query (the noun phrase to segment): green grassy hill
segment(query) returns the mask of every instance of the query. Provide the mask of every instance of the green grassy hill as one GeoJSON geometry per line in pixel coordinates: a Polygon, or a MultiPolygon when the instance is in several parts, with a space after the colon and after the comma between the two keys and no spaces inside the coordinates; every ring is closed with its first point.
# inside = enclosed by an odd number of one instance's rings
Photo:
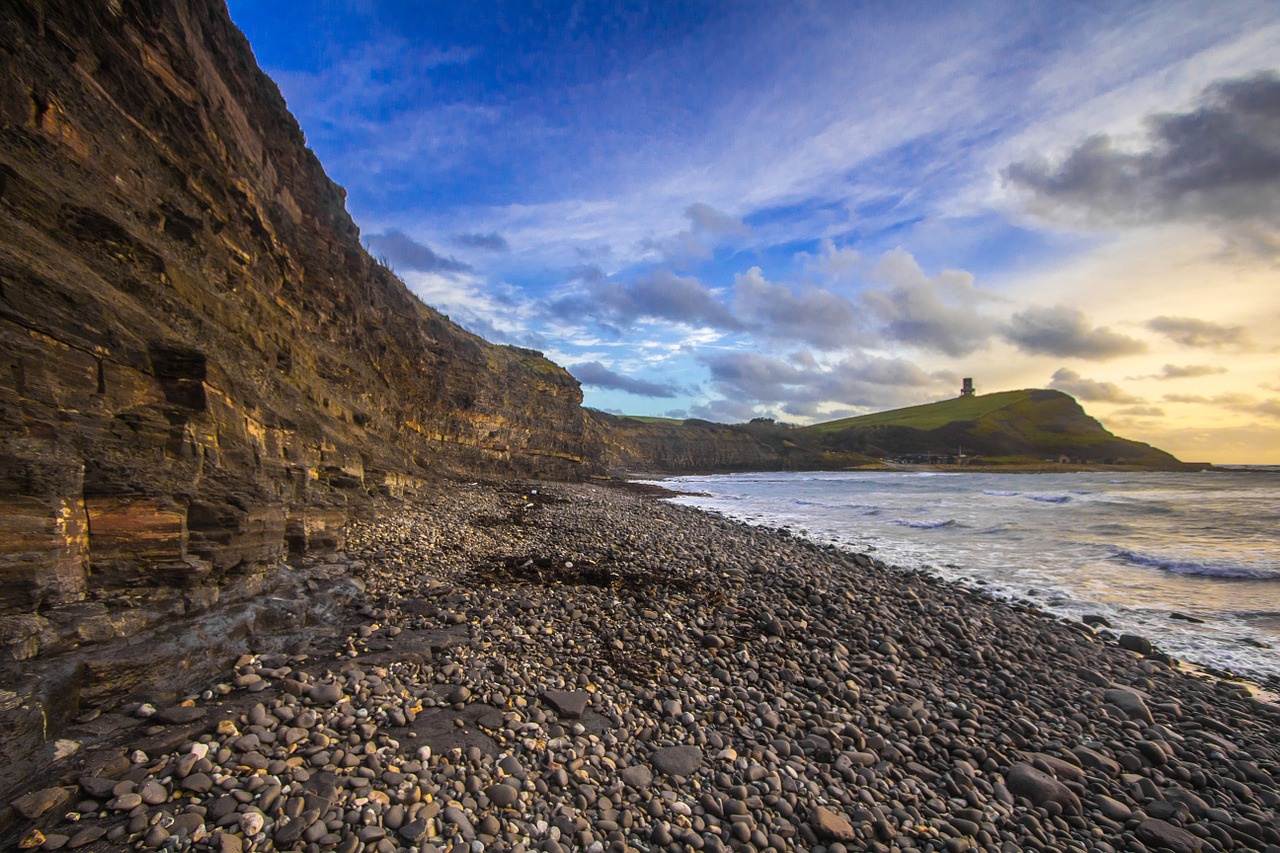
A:
{"type": "Polygon", "coordinates": [[[1075,399],[1056,390],[1026,389],[943,401],[814,425],[796,430],[802,444],[817,445],[828,451],[857,452],[882,458],[907,456],[962,453],[967,457],[982,456],[987,462],[1034,463],[1065,460],[1080,464],[1108,464],[1177,469],[1183,465],[1176,458],[1149,445],[1117,437],[1084,412],[1075,399]]]}
{"type": "Polygon", "coordinates": [[[822,423],[803,428],[802,431],[814,434],[830,434],[853,428],[865,428],[879,426],[900,426],[923,430],[935,429],[957,421],[976,421],[997,411],[1015,405],[1031,402],[1033,390],[1019,390],[976,396],[964,397],[822,423]]]}
{"type": "Polygon", "coordinates": [[[936,460],[987,465],[1117,465],[1166,470],[1182,469],[1184,463],[1156,448],[1109,433],[1067,394],[1041,389],[1025,389],[936,402],[798,428],[764,419],[733,425],[664,418],[622,418],[593,411],[593,419],[599,423],[605,459],[613,469],[680,471],[775,470],[834,470],[881,464],[881,460],[936,460]]]}
{"type": "Polygon", "coordinates": [[[792,470],[828,470],[878,465],[880,460],[938,458],[945,462],[962,458],[966,464],[1001,465],[1039,465],[1065,462],[1076,465],[1114,465],[1169,470],[1187,467],[1172,456],[1149,445],[1117,437],[1088,415],[1072,397],[1058,391],[1027,389],[953,399],[796,428],[766,420],[734,425],[651,417],[618,417],[592,413],[603,428],[601,438],[610,467],[665,471],[792,470]]]}

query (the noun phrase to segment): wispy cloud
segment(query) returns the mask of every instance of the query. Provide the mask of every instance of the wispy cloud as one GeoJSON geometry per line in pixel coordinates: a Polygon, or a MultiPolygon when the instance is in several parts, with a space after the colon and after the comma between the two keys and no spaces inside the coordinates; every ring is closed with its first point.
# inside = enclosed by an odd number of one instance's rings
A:
{"type": "Polygon", "coordinates": [[[694,277],[679,275],[669,270],[660,268],[640,275],[627,282],[614,281],[598,269],[587,269],[580,278],[585,285],[585,293],[560,299],[552,305],[553,311],[563,317],[596,317],[627,325],[642,319],[655,319],[732,330],[741,329],[741,324],[717,298],[710,288],[694,277]]]}
{"type": "Polygon", "coordinates": [[[1250,393],[1238,392],[1231,392],[1217,395],[1202,395],[1168,394],[1163,397],[1164,401],[1170,403],[1192,404],[1216,407],[1236,412],[1272,419],[1280,419],[1280,397],[1260,398],[1250,393]]]}
{"type": "Polygon", "coordinates": [[[1175,380],[1225,374],[1230,371],[1225,367],[1212,365],[1183,365],[1165,364],[1159,373],[1137,378],[1151,378],[1159,380],[1175,380]]]}
{"type": "Polygon", "coordinates": [[[734,288],[736,308],[740,314],[767,338],[794,343],[805,343],[824,350],[847,349],[853,344],[862,324],[854,304],[839,294],[813,286],[792,287],[767,281],[758,265],[736,275],[734,288]]]}
{"type": "Polygon", "coordinates": [[[851,356],[831,364],[823,364],[803,350],[785,359],[749,352],[707,354],[699,357],[709,370],[713,386],[727,398],[781,406],[782,410],[798,417],[809,417],[826,406],[865,407],[892,405],[919,398],[922,393],[937,393],[943,386],[943,379],[904,359],[867,356],[851,356]]]}
{"type": "Polygon", "coordinates": [[[739,219],[722,212],[704,203],[699,202],[686,207],[684,213],[689,222],[689,227],[664,237],[646,237],[639,242],[637,249],[641,255],[657,255],[664,264],[680,267],[696,261],[708,260],[713,257],[717,248],[727,243],[739,242],[751,234],[751,229],[739,219]]]}

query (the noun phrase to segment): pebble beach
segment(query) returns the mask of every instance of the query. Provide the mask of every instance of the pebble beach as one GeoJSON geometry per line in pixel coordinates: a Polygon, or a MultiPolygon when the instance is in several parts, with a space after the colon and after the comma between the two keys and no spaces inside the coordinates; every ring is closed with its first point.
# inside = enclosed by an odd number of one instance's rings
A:
{"type": "Polygon", "coordinates": [[[1185,672],[1141,637],[1121,637],[846,551],[659,501],[639,490],[600,485],[458,483],[413,506],[397,504],[349,530],[345,552],[310,566],[318,581],[341,574],[360,586],[337,625],[307,638],[242,656],[222,679],[170,696],[90,710],[65,734],[69,752],[13,802],[9,837],[24,849],[280,851],[781,851],[1280,851],[1280,710],[1233,681],[1185,672]]]}

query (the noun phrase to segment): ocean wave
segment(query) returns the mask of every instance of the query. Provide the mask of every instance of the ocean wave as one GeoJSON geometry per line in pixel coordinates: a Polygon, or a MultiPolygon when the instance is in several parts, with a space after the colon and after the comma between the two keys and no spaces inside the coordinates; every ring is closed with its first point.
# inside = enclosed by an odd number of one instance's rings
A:
{"type": "Polygon", "coordinates": [[[830,510],[856,510],[861,511],[865,514],[878,513],[880,509],[878,505],[863,503],[853,503],[843,502],[835,503],[805,499],[793,499],[792,505],[802,507],[813,507],[830,510]]]}
{"type": "Polygon", "coordinates": [[[1092,525],[1088,528],[1092,534],[1102,536],[1116,536],[1133,533],[1133,526],[1128,524],[1115,522],[1110,522],[1092,525]]]}
{"type": "Polygon", "coordinates": [[[1055,504],[1062,504],[1070,502],[1073,499],[1067,495],[1028,495],[1027,497],[1031,500],[1039,502],[1055,504]]]}
{"type": "Polygon", "coordinates": [[[940,520],[920,520],[894,519],[890,523],[901,526],[917,529],[938,529],[948,527],[956,527],[961,525],[954,519],[940,520]]]}
{"type": "Polygon", "coordinates": [[[1195,560],[1174,558],[1145,554],[1124,549],[1116,549],[1115,557],[1134,565],[1154,568],[1177,574],[1234,579],[1250,579],[1265,580],[1280,579],[1280,569],[1272,569],[1219,562],[1208,563],[1195,560]]]}
{"type": "Polygon", "coordinates": [[[996,490],[984,490],[983,495],[1002,497],[1011,497],[1018,496],[1022,493],[1016,491],[996,490]]]}

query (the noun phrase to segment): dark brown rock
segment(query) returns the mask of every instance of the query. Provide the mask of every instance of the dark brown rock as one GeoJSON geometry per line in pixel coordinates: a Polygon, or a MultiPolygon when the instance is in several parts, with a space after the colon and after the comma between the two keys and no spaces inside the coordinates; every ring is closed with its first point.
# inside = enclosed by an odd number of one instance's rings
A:
{"type": "Polygon", "coordinates": [[[845,815],[834,811],[824,806],[820,806],[814,811],[813,822],[814,830],[819,838],[831,839],[839,841],[852,841],[858,839],[853,827],[845,815]]]}
{"type": "Polygon", "coordinates": [[[1201,840],[1187,831],[1160,819],[1149,818],[1137,826],[1136,835],[1145,845],[1156,850],[1169,851],[1173,853],[1197,853],[1202,847],[1201,840]]]}
{"type": "Polygon", "coordinates": [[[76,849],[93,843],[100,839],[106,834],[106,830],[101,826],[97,824],[90,824],[72,833],[67,845],[67,849],[76,849]]]}
{"type": "Polygon", "coordinates": [[[654,768],[663,773],[673,776],[688,776],[697,770],[701,765],[703,756],[702,751],[699,747],[691,745],[679,745],[657,749],[653,755],[652,760],[654,768]]]}
{"type": "Polygon", "coordinates": [[[555,690],[548,690],[543,694],[545,699],[554,707],[560,716],[570,719],[576,719],[581,718],[589,703],[590,695],[586,690],[569,691],[555,690]]]}
{"type": "Polygon", "coordinates": [[[491,786],[486,789],[486,794],[492,803],[500,808],[508,808],[514,806],[518,800],[519,792],[514,786],[500,783],[491,786]]]}
{"type": "Polygon", "coordinates": [[[1117,641],[1119,646],[1124,649],[1136,652],[1143,655],[1150,655],[1153,651],[1153,646],[1149,640],[1141,636],[1130,634],[1122,634],[1117,641]]]}
{"type": "Polygon", "coordinates": [[[207,709],[197,706],[179,706],[166,707],[158,711],[154,718],[160,722],[171,724],[188,724],[204,718],[207,713],[207,709]]]}
{"type": "Polygon", "coordinates": [[[69,789],[58,787],[51,787],[32,792],[13,800],[10,804],[21,816],[29,820],[34,820],[50,810],[68,801],[70,794],[69,789]]]}
{"type": "Polygon", "coordinates": [[[1141,693],[1133,688],[1118,686],[1104,690],[1104,697],[1105,701],[1119,708],[1132,718],[1149,724],[1153,722],[1153,717],[1141,693]]]}
{"type": "Polygon", "coordinates": [[[633,765],[620,769],[619,776],[624,783],[639,790],[647,790],[652,783],[653,776],[649,768],[643,765],[633,765]]]}
{"type": "Polygon", "coordinates": [[[1010,792],[1017,796],[1024,797],[1035,805],[1042,805],[1047,802],[1057,803],[1066,812],[1073,814],[1080,814],[1082,810],[1079,798],[1068,788],[1052,776],[1026,764],[1020,764],[1011,768],[1006,777],[1006,783],[1010,792]]]}

